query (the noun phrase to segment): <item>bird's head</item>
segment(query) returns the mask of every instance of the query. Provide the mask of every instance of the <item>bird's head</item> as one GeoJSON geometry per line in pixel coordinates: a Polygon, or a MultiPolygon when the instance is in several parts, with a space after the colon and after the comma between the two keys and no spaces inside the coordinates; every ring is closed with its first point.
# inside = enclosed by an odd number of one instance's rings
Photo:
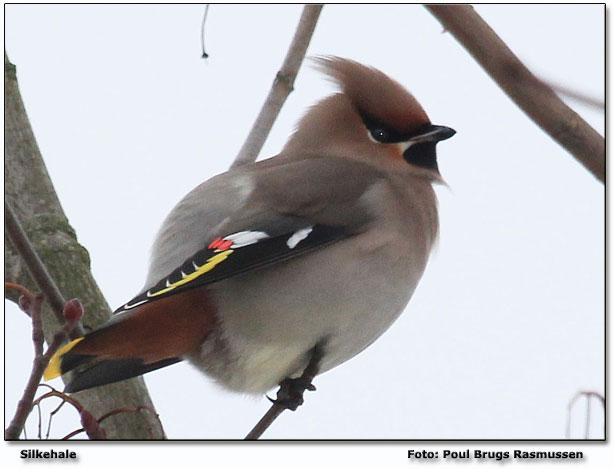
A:
{"type": "Polygon", "coordinates": [[[314,153],[357,159],[372,165],[393,170],[397,168],[412,168],[412,172],[435,180],[440,179],[436,155],[436,143],[454,136],[455,131],[448,127],[432,124],[420,104],[403,86],[380,71],[349,60],[336,57],[319,57],[314,59],[316,66],[333,80],[339,87],[341,92],[328,97],[311,107],[299,123],[295,132],[286,145],[283,153],[314,153]]]}

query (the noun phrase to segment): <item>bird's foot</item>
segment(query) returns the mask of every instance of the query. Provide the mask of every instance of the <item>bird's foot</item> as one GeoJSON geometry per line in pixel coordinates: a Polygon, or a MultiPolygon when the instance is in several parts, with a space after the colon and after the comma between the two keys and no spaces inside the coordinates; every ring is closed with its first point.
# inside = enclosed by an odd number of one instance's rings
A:
{"type": "Polygon", "coordinates": [[[322,344],[317,344],[310,352],[310,361],[300,377],[296,378],[287,378],[282,381],[276,399],[267,398],[275,405],[294,411],[304,402],[303,395],[306,390],[315,392],[316,388],[312,383],[319,370],[320,363],[322,356],[322,344]]]}
{"type": "Polygon", "coordinates": [[[287,378],[282,381],[276,399],[267,398],[274,404],[285,408],[294,411],[304,402],[303,395],[306,390],[315,392],[316,388],[311,382],[312,378],[304,376],[297,378],[287,378]]]}

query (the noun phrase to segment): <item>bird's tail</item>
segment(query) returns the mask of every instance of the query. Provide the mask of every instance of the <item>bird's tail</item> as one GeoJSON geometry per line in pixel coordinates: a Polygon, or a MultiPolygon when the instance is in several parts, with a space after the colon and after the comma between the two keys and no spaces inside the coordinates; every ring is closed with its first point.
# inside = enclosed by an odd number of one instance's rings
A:
{"type": "Polygon", "coordinates": [[[52,357],[44,373],[45,380],[49,380],[74,370],[70,381],[63,391],[68,392],[75,392],[131,378],[181,361],[183,356],[197,352],[202,343],[213,327],[214,316],[205,292],[198,290],[193,290],[139,306],[129,313],[124,313],[106,325],[61,347],[52,357]]]}
{"type": "Polygon", "coordinates": [[[137,358],[113,359],[105,359],[98,356],[75,353],[71,350],[84,338],[79,338],[65,345],[54,355],[44,373],[44,379],[49,380],[77,369],[77,371],[65,387],[63,392],[72,393],[98,386],[112,383],[138,376],[146,373],[181,361],[179,357],[168,358],[151,363],[145,363],[143,359],[137,358]]]}

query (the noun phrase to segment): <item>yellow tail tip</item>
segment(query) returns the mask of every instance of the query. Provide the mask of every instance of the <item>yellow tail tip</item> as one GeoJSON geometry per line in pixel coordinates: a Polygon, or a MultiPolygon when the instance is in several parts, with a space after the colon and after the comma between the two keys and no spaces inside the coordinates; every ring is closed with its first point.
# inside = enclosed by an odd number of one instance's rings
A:
{"type": "Polygon", "coordinates": [[[51,358],[44,372],[43,376],[45,381],[53,379],[62,375],[61,367],[62,357],[66,354],[78,343],[84,339],[81,337],[72,341],[58,349],[55,353],[51,358]]]}

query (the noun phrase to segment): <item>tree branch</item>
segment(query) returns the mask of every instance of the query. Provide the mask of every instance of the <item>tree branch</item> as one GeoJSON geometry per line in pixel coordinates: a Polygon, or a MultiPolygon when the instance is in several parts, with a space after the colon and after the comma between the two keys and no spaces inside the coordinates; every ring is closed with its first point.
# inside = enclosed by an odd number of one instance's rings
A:
{"type": "MultiPolygon", "coordinates": [[[[233,163],[230,169],[254,162],[257,158],[285,101],[293,89],[294,82],[305,55],[323,6],[324,5],[305,5],[298,26],[283,63],[275,78],[266,100],[258,115],[250,132],[233,163]]],[[[286,409],[282,406],[274,404],[244,439],[253,440],[258,439],[281,413],[286,409]]]]}
{"type": "MultiPolygon", "coordinates": [[[[572,410],[576,402],[580,397],[584,396],[586,400],[585,434],[585,439],[589,439],[590,425],[590,415],[591,411],[590,406],[590,401],[593,397],[600,401],[600,402],[605,413],[605,398],[600,394],[594,391],[578,391],[570,401],[567,407],[566,439],[571,439],[571,418],[572,410]]],[[[604,435],[605,433],[605,427],[604,429],[604,435]]]]}
{"type": "Polygon", "coordinates": [[[323,5],[305,5],[297,29],[281,68],[278,72],[264,104],[249,134],[232,165],[231,168],[255,162],[286,99],[293,89],[293,85],[309,44],[323,5]]]}
{"type": "Polygon", "coordinates": [[[53,355],[66,340],[78,325],[83,311],[82,307],[78,301],[74,300],[65,304],[63,309],[71,312],[71,321],[66,314],[63,327],[55,335],[46,352],[43,353],[44,338],[41,317],[41,310],[43,295],[28,293],[20,297],[20,306],[29,313],[32,321],[32,335],[35,353],[31,373],[21,398],[17,406],[16,412],[11,422],[5,431],[5,440],[17,440],[23,430],[27,418],[32,410],[34,398],[45,369],[53,355]]]}
{"type": "Polygon", "coordinates": [[[603,183],[605,178],[605,140],[577,114],[572,110],[554,93],[552,89],[534,76],[478,14],[469,5],[427,5],[426,7],[442,24],[467,50],[513,101],[539,126],[570,153],[598,179],[603,183]]]}
{"type": "MultiPolygon", "coordinates": [[[[68,222],[48,174],[30,125],[20,94],[14,65],[10,63],[5,51],[4,79],[5,83],[5,198],[38,256],[64,298],[80,298],[88,312],[83,322],[86,329],[100,326],[110,319],[111,311],[91,274],[88,253],[77,241],[75,232],[68,222]]],[[[95,415],[103,415],[117,408],[146,406],[154,407],[141,377],[81,392],[78,399],[95,415]]],[[[104,425],[109,439],[148,439],[153,437],[149,429],[154,428],[153,438],[165,438],[157,421],[149,413],[121,413],[105,421],[104,425]]],[[[36,284],[24,261],[5,230],[5,280],[34,289],[36,284]]],[[[41,316],[46,341],[51,344],[59,323],[45,304],[41,316]]]]}
{"type": "MultiPolygon", "coordinates": [[[[66,303],[61,293],[49,273],[31,244],[27,236],[16,217],[12,208],[7,200],[5,200],[5,229],[13,245],[19,253],[25,262],[28,269],[45,297],[50,304],[59,323],[63,323],[64,319],[63,310],[66,303]]],[[[84,335],[84,331],[81,325],[77,324],[70,332],[70,337],[73,339],[84,335]]],[[[40,329],[42,335],[42,325],[40,329]]]]}
{"type": "Polygon", "coordinates": [[[245,440],[257,440],[281,414],[285,409],[285,408],[275,404],[274,403],[260,420],[253,428],[248,434],[245,438],[245,440]]]}

